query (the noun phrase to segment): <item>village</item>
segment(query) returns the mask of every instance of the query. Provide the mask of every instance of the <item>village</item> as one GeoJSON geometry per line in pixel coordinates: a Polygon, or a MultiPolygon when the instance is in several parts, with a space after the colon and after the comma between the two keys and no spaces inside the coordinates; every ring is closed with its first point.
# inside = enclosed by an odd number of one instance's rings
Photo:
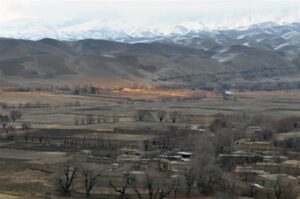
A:
{"type": "MultiPolygon", "coordinates": [[[[3,167],[0,179],[6,185],[1,188],[1,193],[18,198],[44,197],[45,190],[50,198],[64,197],[81,198],[85,197],[96,198],[209,198],[232,199],[236,198],[271,199],[296,199],[300,194],[300,117],[290,116],[279,118],[273,118],[262,115],[250,115],[244,112],[240,113],[226,114],[220,112],[210,116],[192,115],[170,109],[161,110],[141,109],[134,111],[126,117],[119,115],[113,110],[99,109],[102,114],[91,113],[90,104],[83,104],[82,97],[78,96],[79,101],[60,109],[66,111],[74,119],[66,120],[63,127],[55,128],[52,120],[50,128],[46,128],[48,124],[41,128],[41,124],[31,120],[36,113],[52,110],[51,103],[46,106],[29,107],[12,106],[2,103],[0,159],[3,167]],[[23,183],[16,183],[15,176],[29,176],[25,173],[29,173],[34,177],[23,183]],[[89,113],[78,116],[75,111],[87,109],[89,113]],[[11,160],[18,171],[10,174],[11,160]]],[[[119,106],[130,106],[130,103],[120,103],[117,98],[119,106]]],[[[226,99],[226,103],[234,103],[236,99],[226,99]]],[[[148,106],[150,102],[139,102],[148,106]]],[[[111,98],[109,103],[115,103],[111,98]]]]}

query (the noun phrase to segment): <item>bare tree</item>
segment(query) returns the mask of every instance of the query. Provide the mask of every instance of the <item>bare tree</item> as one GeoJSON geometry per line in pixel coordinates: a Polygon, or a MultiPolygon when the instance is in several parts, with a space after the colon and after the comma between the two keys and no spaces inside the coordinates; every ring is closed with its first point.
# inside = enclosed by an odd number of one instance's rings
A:
{"type": "Polygon", "coordinates": [[[117,198],[122,199],[128,199],[128,196],[126,192],[127,190],[127,185],[124,185],[120,188],[116,187],[112,182],[109,182],[109,186],[111,186],[113,188],[115,192],[119,193],[119,197],[117,198]]]}
{"type": "Polygon", "coordinates": [[[281,180],[278,175],[274,186],[274,193],[277,199],[280,199],[281,196],[283,192],[282,188],[283,189],[281,180]]]}
{"type": "Polygon", "coordinates": [[[31,129],[31,124],[29,123],[24,123],[26,122],[22,123],[22,128],[23,132],[24,130],[28,130],[31,129]]]}
{"type": "Polygon", "coordinates": [[[158,111],[157,113],[157,117],[158,117],[160,122],[162,122],[166,116],[166,111],[160,110],[162,111],[158,111]]]}
{"type": "Polygon", "coordinates": [[[142,195],[138,189],[135,182],[135,178],[134,177],[134,182],[133,180],[131,184],[138,198],[141,199],[143,198],[142,195]]]}
{"type": "Polygon", "coordinates": [[[93,124],[95,120],[94,116],[90,114],[86,116],[86,120],[88,124],[93,124]]]}
{"type": "Polygon", "coordinates": [[[166,183],[161,184],[163,183],[159,182],[163,179],[162,176],[156,176],[153,174],[147,172],[145,173],[146,181],[146,187],[148,191],[148,193],[149,199],[161,199],[165,198],[169,195],[170,195],[173,190],[175,190],[175,189],[177,185],[177,180],[173,181],[169,186],[166,186],[166,183]]]}
{"type": "Polygon", "coordinates": [[[64,178],[59,178],[58,181],[58,187],[59,191],[65,195],[70,195],[72,191],[72,187],[75,179],[76,179],[77,176],[76,176],[78,168],[70,166],[70,163],[65,163],[64,166],[64,178]]]}
{"type": "Polygon", "coordinates": [[[85,193],[86,197],[89,197],[90,196],[90,192],[91,192],[96,183],[96,179],[101,175],[99,174],[94,174],[96,173],[92,170],[84,168],[82,168],[82,174],[84,177],[85,189],[85,193]]]}
{"type": "Polygon", "coordinates": [[[1,115],[0,113],[0,122],[2,125],[3,129],[4,129],[9,121],[9,117],[6,115],[1,115]]]}
{"type": "Polygon", "coordinates": [[[151,112],[148,110],[138,110],[136,116],[138,121],[145,121],[146,119],[151,117],[151,112]]]}
{"type": "Polygon", "coordinates": [[[225,175],[223,176],[222,185],[224,186],[222,186],[224,194],[225,195],[229,196],[227,197],[233,199],[237,199],[238,197],[238,189],[239,191],[238,182],[239,184],[238,180],[231,175],[225,175]]]}
{"type": "Polygon", "coordinates": [[[127,173],[124,173],[123,177],[123,181],[124,181],[122,186],[120,187],[115,186],[110,180],[109,185],[109,186],[113,188],[113,190],[119,194],[119,199],[129,199],[127,192],[128,189],[131,184],[132,184],[133,180],[132,175],[131,176],[129,172],[125,172],[127,173]]]}
{"type": "Polygon", "coordinates": [[[0,107],[3,109],[7,109],[8,108],[8,104],[5,102],[0,102],[0,107]]]}
{"type": "Polygon", "coordinates": [[[114,124],[115,123],[119,122],[120,118],[121,117],[117,115],[113,115],[115,116],[112,116],[112,120],[114,124]]]}
{"type": "Polygon", "coordinates": [[[197,176],[197,187],[200,193],[213,193],[215,190],[217,186],[219,186],[222,181],[222,171],[216,166],[212,164],[210,164],[200,171],[197,176]]]}
{"type": "Polygon", "coordinates": [[[285,176],[278,175],[276,179],[276,181],[274,187],[274,194],[276,198],[277,199],[295,199],[297,198],[297,194],[296,194],[294,185],[287,179],[289,178],[284,178],[285,176]]]}
{"type": "Polygon", "coordinates": [[[102,116],[97,116],[97,123],[101,123],[102,121],[102,116]]]}
{"type": "Polygon", "coordinates": [[[196,182],[196,177],[194,168],[190,167],[189,167],[185,169],[184,174],[186,190],[186,197],[189,199],[191,194],[193,190],[193,188],[196,182]]]}
{"type": "Polygon", "coordinates": [[[211,154],[207,151],[203,150],[202,152],[197,152],[199,153],[197,157],[193,160],[192,159],[194,165],[196,178],[197,188],[199,192],[204,193],[212,192],[216,185],[222,181],[222,172],[214,163],[213,154],[211,154]]]}
{"type": "Polygon", "coordinates": [[[172,112],[171,113],[170,111],[169,116],[173,123],[176,123],[177,119],[178,119],[179,113],[175,111],[172,112]]]}
{"type": "Polygon", "coordinates": [[[203,133],[205,134],[197,135],[193,140],[197,140],[194,144],[193,154],[192,155],[189,164],[186,168],[184,172],[185,185],[186,193],[186,197],[189,198],[194,189],[198,189],[199,193],[214,193],[215,190],[218,184],[223,186],[223,181],[222,172],[215,164],[215,153],[216,155],[213,137],[207,133],[203,133]]]}
{"type": "Polygon", "coordinates": [[[154,178],[150,177],[148,173],[146,173],[146,186],[148,190],[149,199],[157,198],[156,197],[157,192],[158,194],[158,190],[159,189],[155,190],[154,182],[154,178]]]}
{"type": "Polygon", "coordinates": [[[74,106],[80,106],[80,104],[81,106],[80,101],[75,101],[74,106]]]}
{"type": "Polygon", "coordinates": [[[136,194],[139,199],[142,199],[142,195],[139,190],[138,190],[135,176],[131,174],[131,173],[127,171],[124,175],[124,178],[126,182],[126,184],[132,187],[136,194]]]}
{"type": "Polygon", "coordinates": [[[21,111],[17,110],[14,110],[10,112],[10,118],[11,118],[14,123],[16,120],[21,118],[23,114],[21,111]]]}
{"type": "MultiPolygon", "coordinates": [[[[163,199],[167,197],[171,194],[171,192],[175,190],[178,184],[178,179],[177,177],[174,181],[173,179],[170,185],[169,181],[167,182],[162,183],[163,179],[165,179],[164,177],[160,176],[157,175],[159,174],[150,173],[146,172],[145,175],[146,180],[145,182],[145,186],[147,190],[149,199],[163,199]]],[[[143,198],[142,195],[137,187],[138,182],[137,184],[135,177],[131,175],[129,183],[137,195],[138,198],[141,199],[143,198]]]]}
{"type": "Polygon", "coordinates": [[[234,136],[231,130],[229,129],[217,129],[219,130],[215,130],[214,142],[216,149],[216,153],[219,154],[224,152],[224,148],[225,149],[231,146],[234,142],[234,136]]]}
{"type": "Polygon", "coordinates": [[[215,119],[214,120],[209,127],[213,132],[217,130],[225,128],[229,128],[233,127],[233,125],[229,118],[222,113],[219,113],[215,115],[215,119]]]}
{"type": "Polygon", "coordinates": [[[79,118],[74,118],[74,123],[75,125],[79,125],[79,118]]]}

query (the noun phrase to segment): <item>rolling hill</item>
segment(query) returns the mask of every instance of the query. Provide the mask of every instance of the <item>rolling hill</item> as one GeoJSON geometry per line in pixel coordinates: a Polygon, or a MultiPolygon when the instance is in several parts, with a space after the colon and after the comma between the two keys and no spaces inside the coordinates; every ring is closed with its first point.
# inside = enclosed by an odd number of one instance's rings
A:
{"type": "Polygon", "coordinates": [[[288,25],[268,24],[259,24],[244,30],[230,30],[190,32],[180,35],[164,38],[159,41],[144,43],[128,43],[104,40],[88,39],[73,41],[64,41],[48,38],[35,41],[31,40],[0,38],[0,74],[1,82],[17,86],[32,85],[47,86],[55,84],[96,84],[100,86],[111,87],[134,83],[151,86],[163,86],[175,88],[182,87],[212,89],[224,87],[243,89],[253,89],[259,84],[269,84],[287,83],[297,87],[300,73],[299,56],[299,39],[300,32],[298,23],[288,25]]]}

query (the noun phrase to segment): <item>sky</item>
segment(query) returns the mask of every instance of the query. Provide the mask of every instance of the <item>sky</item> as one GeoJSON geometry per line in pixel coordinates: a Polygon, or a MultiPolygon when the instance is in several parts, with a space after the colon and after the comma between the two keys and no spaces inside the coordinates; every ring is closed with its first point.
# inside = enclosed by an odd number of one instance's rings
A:
{"type": "Polygon", "coordinates": [[[176,0],[130,0],[58,0],[0,0],[0,23],[9,23],[13,24],[16,21],[25,21],[36,20],[48,24],[70,23],[75,20],[88,21],[96,20],[129,22],[141,26],[160,26],[178,24],[185,22],[198,22],[210,27],[219,26],[244,26],[267,21],[272,21],[280,23],[300,22],[300,0],[176,0]]]}

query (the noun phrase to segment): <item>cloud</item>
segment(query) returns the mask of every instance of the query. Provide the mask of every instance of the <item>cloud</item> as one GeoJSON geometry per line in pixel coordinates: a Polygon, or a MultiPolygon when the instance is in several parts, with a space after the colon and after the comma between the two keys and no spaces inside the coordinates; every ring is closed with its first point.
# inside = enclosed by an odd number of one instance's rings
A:
{"type": "Polygon", "coordinates": [[[21,15],[13,8],[14,4],[12,2],[5,0],[0,0],[0,22],[3,22],[13,20],[21,17],[21,15]]]}
{"type": "Polygon", "coordinates": [[[93,20],[124,21],[129,22],[143,26],[155,26],[169,24],[176,24],[188,21],[197,21],[212,26],[231,26],[246,25],[254,23],[266,21],[285,22],[300,21],[300,0],[174,0],[82,0],[0,0],[0,22],[5,22],[16,19],[23,20],[30,18],[47,21],[49,23],[61,23],[67,20],[79,19],[89,21],[93,20]]]}

